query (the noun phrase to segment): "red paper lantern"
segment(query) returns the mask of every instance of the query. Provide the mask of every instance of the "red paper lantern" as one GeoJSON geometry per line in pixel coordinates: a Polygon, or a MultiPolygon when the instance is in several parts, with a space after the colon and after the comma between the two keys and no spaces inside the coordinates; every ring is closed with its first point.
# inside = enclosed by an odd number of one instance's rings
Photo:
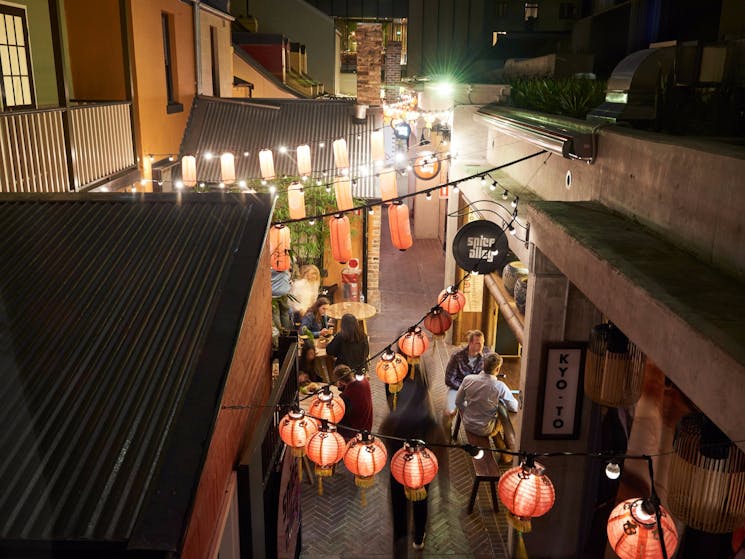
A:
{"type": "Polygon", "coordinates": [[[398,343],[401,350],[409,359],[410,364],[416,362],[417,358],[425,352],[429,344],[429,338],[423,332],[420,327],[417,326],[409,329],[406,333],[399,338],[398,343]]]}
{"type": "Polygon", "coordinates": [[[351,233],[349,220],[344,214],[338,214],[331,218],[329,225],[330,232],[332,256],[335,261],[344,264],[351,258],[352,252],[351,233]]]}
{"type": "Polygon", "coordinates": [[[339,423],[345,414],[345,405],[342,399],[333,395],[327,386],[321,391],[317,392],[307,412],[309,416],[318,420],[326,420],[332,423],[339,423]]]}
{"type": "MultiPolygon", "coordinates": [[[[607,525],[608,540],[615,553],[622,559],[657,559],[663,557],[657,521],[652,503],[647,500],[637,498],[623,501],[614,508],[609,517],[607,525]]],[[[660,505],[661,522],[667,556],[672,558],[678,543],[678,536],[674,521],[666,509],[660,505]]]]}
{"type": "Polygon", "coordinates": [[[284,443],[292,449],[293,455],[300,457],[305,456],[305,447],[310,437],[319,430],[316,422],[306,417],[302,410],[297,409],[289,412],[280,420],[279,427],[279,431],[280,437],[284,443]]]}
{"type": "Polygon", "coordinates": [[[374,483],[374,476],[384,468],[387,460],[387,451],[382,441],[372,436],[368,432],[363,431],[350,440],[347,445],[343,460],[346,467],[355,477],[355,483],[361,490],[362,505],[365,506],[365,489],[371,487],[374,483]]]}
{"type": "Polygon", "coordinates": [[[414,441],[405,443],[403,447],[394,454],[390,466],[392,476],[404,486],[406,497],[412,501],[423,500],[427,495],[425,486],[433,480],[438,470],[438,462],[434,454],[420,443],[414,441]]]}
{"type": "Polygon", "coordinates": [[[438,305],[444,310],[451,315],[457,314],[459,312],[465,307],[466,299],[463,293],[454,286],[450,286],[439,293],[438,300],[438,305]]]}
{"type": "Polygon", "coordinates": [[[544,467],[536,462],[534,465],[522,465],[511,469],[501,476],[498,485],[498,493],[500,499],[514,517],[521,521],[528,521],[533,517],[541,516],[551,509],[555,500],[555,492],[552,482],[544,473],[544,467]]]}
{"type": "Polygon", "coordinates": [[[452,324],[452,319],[447,311],[438,305],[438,306],[433,307],[424,319],[423,324],[425,328],[431,332],[434,336],[439,337],[443,336],[445,332],[449,329],[452,324]]]}
{"type": "Polygon", "coordinates": [[[274,270],[279,272],[288,270],[290,266],[290,231],[288,227],[280,224],[271,227],[270,232],[270,265],[274,270]]]}
{"type": "Polygon", "coordinates": [[[395,202],[388,207],[389,226],[392,243],[395,247],[402,251],[406,250],[411,247],[413,243],[410,226],[409,215],[409,210],[407,206],[400,202],[395,202]]]}
{"type": "Polygon", "coordinates": [[[309,438],[306,449],[308,457],[315,465],[315,473],[318,477],[318,494],[323,495],[323,489],[322,478],[332,476],[336,464],[343,458],[346,447],[346,443],[343,437],[337,433],[334,427],[329,427],[327,423],[323,427],[309,438]]]}

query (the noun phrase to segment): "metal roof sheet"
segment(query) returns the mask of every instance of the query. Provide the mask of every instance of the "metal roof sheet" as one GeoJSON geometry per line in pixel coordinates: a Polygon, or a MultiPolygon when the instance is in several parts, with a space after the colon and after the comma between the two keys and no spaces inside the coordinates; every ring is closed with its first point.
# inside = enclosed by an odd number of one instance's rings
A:
{"type": "Polygon", "coordinates": [[[179,465],[184,468],[171,513],[179,520],[186,517],[201,468],[200,452],[194,452],[209,436],[271,216],[272,202],[268,195],[212,193],[204,194],[103,194],[0,197],[0,368],[0,480],[0,551],[9,541],[124,542],[130,537],[157,483],[158,465],[178,451],[168,438],[185,429],[185,418],[194,423],[194,447],[179,465]],[[182,409],[183,401],[197,385],[209,403],[203,413],[182,409]],[[220,332],[235,332],[234,337],[216,335],[218,321],[220,332]]]}
{"type": "MultiPolygon", "coordinates": [[[[362,198],[376,198],[375,179],[373,175],[359,176],[358,170],[362,165],[371,170],[370,133],[376,129],[374,114],[369,110],[364,121],[360,122],[353,119],[355,104],[354,100],[304,99],[274,99],[270,100],[197,97],[194,102],[181,147],[181,155],[201,155],[207,152],[217,155],[227,151],[234,153],[237,179],[261,177],[258,152],[262,149],[272,149],[274,156],[275,171],[279,175],[297,176],[295,149],[300,145],[309,144],[311,149],[312,168],[316,171],[327,171],[329,177],[333,175],[334,167],[332,141],[343,137],[347,141],[350,163],[350,176],[357,179],[352,195],[362,198]],[[289,151],[285,156],[279,153],[279,146],[286,146],[289,151]],[[326,144],[324,148],[319,147],[320,141],[326,144]]],[[[206,182],[220,182],[220,157],[209,159],[197,156],[197,177],[206,182]]]]}

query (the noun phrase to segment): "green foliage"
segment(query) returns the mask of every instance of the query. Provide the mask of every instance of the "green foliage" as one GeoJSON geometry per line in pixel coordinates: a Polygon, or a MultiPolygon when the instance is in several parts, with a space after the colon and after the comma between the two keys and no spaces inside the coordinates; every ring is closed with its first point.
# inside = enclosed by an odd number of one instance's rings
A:
{"type": "Polygon", "coordinates": [[[602,103],[605,96],[606,82],[602,81],[583,78],[566,78],[562,79],[546,78],[520,78],[511,82],[510,104],[515,107],[538,111],[546,113],[584,119],[588,112],[602,103]]]}

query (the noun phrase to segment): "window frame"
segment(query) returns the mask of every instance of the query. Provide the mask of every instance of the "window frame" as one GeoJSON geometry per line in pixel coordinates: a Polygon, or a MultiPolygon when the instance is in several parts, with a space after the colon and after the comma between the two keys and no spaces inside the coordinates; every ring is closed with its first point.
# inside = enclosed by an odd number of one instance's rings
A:
{"type": "MultiPolygon", "coordinates": [[[[10,111],[27,110],[36,108],[35,91],[31,53],[29,38],[29,32],[27,18],[27,11],[25,7],[14,6],[0,3],[0,17],[2,20],[1,24],[4,26],[6,16],[16,17],[20,18],[24,38],[23,48],[25,52],[26,66],[27,74],[13,74],[12,68],[8,69],[12,72],[6,75],[5,70],[0,60],[0,95],[2,98],[2,111],[10,111]],[[6,77],[18,77],[22,79],[27,79],[30,102],[22,104],[15,104],[9,105],[5,85],[5,81],[6,77]]],[[[17,42],[12,45],[7,42],[7,29],[6,32],[6,42],[1,44],[10,48],[11,46],[16,48],[19,46],[17,42]]]]}

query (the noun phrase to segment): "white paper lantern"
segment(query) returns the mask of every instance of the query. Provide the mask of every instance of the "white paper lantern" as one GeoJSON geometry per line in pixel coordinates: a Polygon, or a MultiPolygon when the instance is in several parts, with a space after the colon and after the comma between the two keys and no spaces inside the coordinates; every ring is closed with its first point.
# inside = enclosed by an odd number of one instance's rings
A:
{"type": "Polygon", "coordinates": [[[395,169],[386,169],[379,175],[380,182],[381,200],[385,201],[397,198],[398,194],[397,190],[396,173],[395,169]]]}
{"type": "Polygon", "coordinates": [[[263,179],[268,180],[274,179],[276,175],[275,173],[273,159],[273,154],[271,150],[261,150],[259,153],[260,166],[263,179]]]}
{"type": "Polygon", "coordinates": [[[378,161],[383,162],[385,159],[384,134],[383,130],[382,129],[371,132],[371,156],[373,161],[378,161]]]}
{"type": "Polygon", "coordinates": [[[182,158],[182,179],[184,186],[188,187],[192,187],[196,186],[196,160],[195,156],[187,155],[182,158]]]}
{"type": "Polygon", "coordinates": [[[287,189],[289,213],[291,219],[302,219],[306,217],[306,213],[303,189],[301,184],[297,182],[292,182],[287,189]]]}
{"type": "Polygon", "coordinates": [[[342,138],[333,142],[333,148],[335,163],[337,169],[349,169],[349,159],[346,140],[342,138]]]}
{"type": "Polygon", "coordinates": [[[334,182],[335,192],[339,211],[344,211],[352,209],[354,206],[351,189],[350,181],[348,177],[335,177],[334,182]]]}
{"type": "Polygon", "coordinates": [[[235,159],[233,153],[226,152],[221,155],[221,176],[222,182],[227,185],[234,184],[236,176],[235,173],[235,159]]]}
{"type": "Polygon", "coordinates": [[[312,171],[311,160],[311,156],[310,149],[309,145],[302,145],[297,147],[297,160],[298,172],[300,176],[306,176],[310,175],[312,171]]]}

